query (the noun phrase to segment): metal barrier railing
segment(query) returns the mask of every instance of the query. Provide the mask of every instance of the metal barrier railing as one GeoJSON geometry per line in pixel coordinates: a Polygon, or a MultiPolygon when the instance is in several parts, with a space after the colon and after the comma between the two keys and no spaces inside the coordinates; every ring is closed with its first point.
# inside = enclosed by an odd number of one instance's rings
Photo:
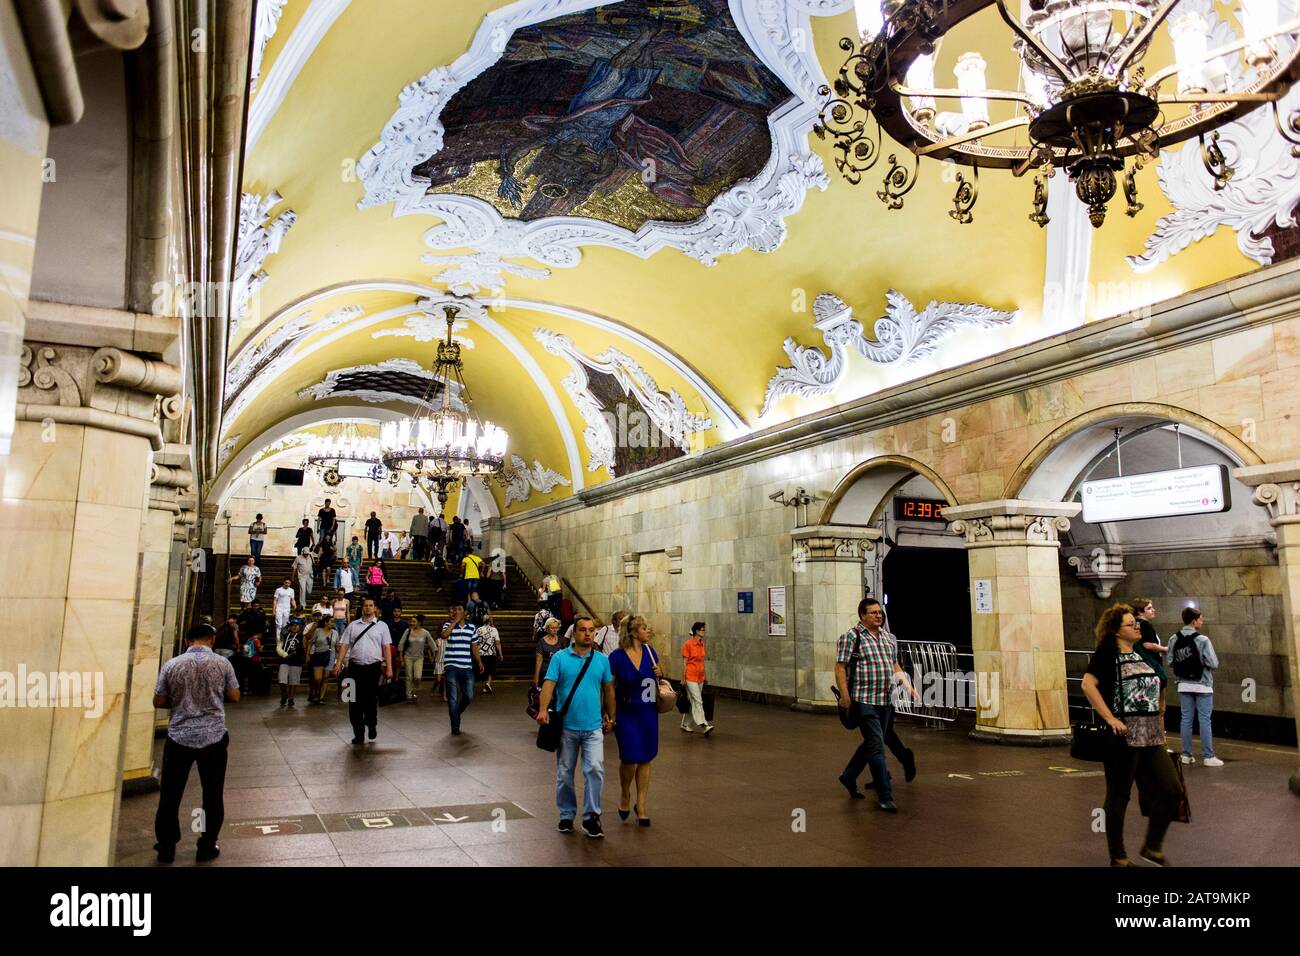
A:
{"type": "Polygon", "coordinates": [[[956,720],[962,707],[950,706],[950,702],[976,699],[966,696],[967,688],[958,667],[958,655],[956,645],[946,642],[922,641],[898,641],[898,661],[915,684],[917,675],[941,675],[945,685],[941,703],[925,703],[927,682],[923,681],[916,689],[922,696],[922,703],[917,703],[904,691],[894,694],[894,704],[897,715],[932,721],[951,722],[956,720]]]}
{"type": "MultiPolygon", "coordinates": [[[[979,676],[975,670],[973,652],[957,652],[955,644],[943,642],[898,641],[898,660],[915,684],[920,674],[927,684],[937,678],[943,681],[942,704],[925,704],[929,686],[917,686],[918,693],[922,694],[922,704],[916,704],[905,692],[897,693],[893,699],[897,715],[933,721],[952,722],[961,713],[976,713],[981,691],[988,695],[988,689],[979,687],[979,676]]],[[[1092,708],[1083,697],[1081,689],[1082,676],[1069,676],[1071,661],[1082,659],[1081,670],[1091,656],[1091,651],[1066,649],[1067,673],[1067,705],[1072,716],[1091,717],[1092,708]]]]}

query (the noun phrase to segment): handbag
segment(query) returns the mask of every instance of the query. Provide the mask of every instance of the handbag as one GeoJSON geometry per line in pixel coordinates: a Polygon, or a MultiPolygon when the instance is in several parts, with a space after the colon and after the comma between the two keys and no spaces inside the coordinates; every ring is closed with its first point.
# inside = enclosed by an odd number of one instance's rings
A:
{"type": "Polygon", "coordinates": [[[684,684],[677,693],[676,704],[676,710],[683,715],[689,714],[691,708],[689,699],[684,684]]]}
{"type": "Polygon", "coordinates": [[[382,707],[397,703],[404,703],[407,699],[404,682],[395,677],[386,681],[379,686],[377,692],[377,704],[382,707]]]}
{"type": "MultiPolygon", "coordinates": [[[[842,726],[847,730],[854,731],[859,729],[861,722],[861,716],[859,710],[853,706],[850,687],[850,703],[848,708],[840,708],[838,704],[842,696],[838,686],[833,683],[830,690],[837,701],[837,716],[842,726]]],[[[853,653],[850,659],[857,656],[857,649],[861,639],[861,628],[854,627],[855,639],[853,653]]],[[[706,714],[706,719],[710,719],[706,714]]]]}
{"type": "Polygon", "coordinates": [[[530,685],[527,697],[526,712],[529,717],[535,720],[540,711],[540,688],[536,685],[530,685]]]}
{"type": "MultiPolygon", "coordinates": [[[[1173,764],[1178,781],[1181,793],[1173,820],[1184,823],[1190,823],[1190,807],[1181,764],[1176,754],[1167,750],[1165,752],[1173,764]]],[[[1144,791],[1139,783],[1139,805],[1142,816],[1149,816],[1151,799],[1144,791]]]]}
{"type": "Polygon", "coordinates": [[[594,653],[589,651],[561,710],[557,711],[551,711],[548,723],[539,725],[538,733],[536,742],[538,747],[548,752],[554,752],[558,750],[563,730],[564,717],[578,688],[582,681],[594,657],[594,653]]]}
{"type": "MultiPolygon", "coordinates": [[[[1105,762],[1127,745],[1124,737],[1115,733],[1108,724],[1107,723],[1073,724],[1071,728],[1071,739],[1070,756],[1075,759],[1088,762],[1105,762]]],[[[1116,662],[1116,689],[1122,699],[1120,663],[1117,655],[1116,662]]],[[[1113,714],[1118,719],[1123,719],[1122,707],[1113,714]]]]}
{"type": "MultiPolygon", "coordinates": [[[[668,680],[664,678],[658,678],[656,682],[656,705],[658,713],[663,714],[668,713],[676,709],[679,695],[668,680]]],[[[650,652],[652,663],[657,666],[658,662],[657,655],[648,643],[645,648],[650,652]]]]}

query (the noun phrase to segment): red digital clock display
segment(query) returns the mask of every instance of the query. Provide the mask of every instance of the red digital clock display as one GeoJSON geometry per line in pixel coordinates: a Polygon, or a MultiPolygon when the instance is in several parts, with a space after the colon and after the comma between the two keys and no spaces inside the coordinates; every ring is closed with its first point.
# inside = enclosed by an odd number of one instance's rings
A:
{"type": "Polygon", "coordinates": [[[898,496],[894,498],[895,504],[895,519],[902,521],[924,521],[941,522],[945,520],[942,515],[942,510],[948,503],[943,500],[933,500],[898,496]]]}

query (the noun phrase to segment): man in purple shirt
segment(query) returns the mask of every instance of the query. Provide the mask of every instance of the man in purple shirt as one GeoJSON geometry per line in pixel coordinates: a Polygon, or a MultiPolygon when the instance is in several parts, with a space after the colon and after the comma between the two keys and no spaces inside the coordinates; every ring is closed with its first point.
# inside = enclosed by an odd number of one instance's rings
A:
{"type": "Polygon", "coordinates": [[[163,753],[160,798],[155,820],[156,849],[160,863],[174,862],[175,848],[180,839],[179,810],[192,765],[197,763],[202,789],[203,815],[196,858],[199,863],[219,856],[217,840],[224,816],[223,794],[229,742],[223,704],[240,700],[239,684],[230,661],[212,651],[216,630],[209,624],[197,624],[187,633],[188,651],[162,664],[158,675],[153,703],[155,707],[171,709],[168,732],[163,753]]]}

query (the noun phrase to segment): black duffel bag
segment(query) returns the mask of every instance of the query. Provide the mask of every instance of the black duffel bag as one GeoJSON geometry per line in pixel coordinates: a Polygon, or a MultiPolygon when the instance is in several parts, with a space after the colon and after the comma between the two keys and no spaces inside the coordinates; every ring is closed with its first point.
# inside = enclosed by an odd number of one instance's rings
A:
{"type": "Polygon", "coordinates": [[[380,707],[398,703],[404,703],[407,698],[405,687],[405,682],[395,677],[379,685],[377,692],[377,703],[380,707]]]}

